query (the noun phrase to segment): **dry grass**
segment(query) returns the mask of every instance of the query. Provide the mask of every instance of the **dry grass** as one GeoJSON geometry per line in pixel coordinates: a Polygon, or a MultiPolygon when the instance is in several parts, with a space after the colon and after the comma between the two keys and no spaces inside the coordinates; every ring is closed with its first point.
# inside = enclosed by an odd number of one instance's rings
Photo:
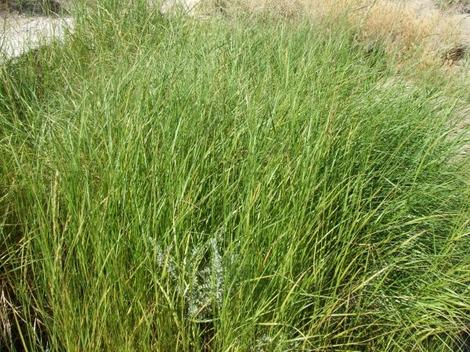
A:
{"type": "Polygon", "coordinates": [[[415,60],[422,64],[427,65],[441,62],[442,53],[455,45],[458,39],[457,23],[452,18],[437,11],[431,11],[422,15],[417,15],[416,11],[411,5],[395,3],[388,1],[377,1],[372,5],[366,6],[363,10],[349,13],[347,18],[351,24],[358,26],[360,37],[367,42],[373,42],[378,41],[385,44],[385,47],[389,53],[397,53],[401,59],[415,60]]]}
{"type": "Polygon", "coordinates": [[[199,10],[207,14],[212,14],[214,10],[222,12],[226,14],[233,15],[274,16],[280,18],[298,18],[306,14],[305,0],[202,0],[199,10]]]}
{"type": "Polygon", "coordinates": [[[11,324],[9,310],[10,312],[10,304],[7,298],[6,293],[2,286],[0,289],[0,346],[5,345],[10,345],[12,337],[11,330],[11,324]]]}
{"type": "Polygon", "coordinates": [[[393,54],[401,61],[414,61],[423,66],[442,64],[442,57],[445,52],[459,44],[459,31],[457,21],[451,15],[432,9],[419,15],[411,3],[386,0],[234,0],[206,0],[203,4],[204,11],[218,9],[225,13],[234,14],[266,15],[292,19],[293,18],[306,18],[329,23],[343,23],[357,31],[359,40],[368,47],[381,43],[389,54],[393,54]]]}

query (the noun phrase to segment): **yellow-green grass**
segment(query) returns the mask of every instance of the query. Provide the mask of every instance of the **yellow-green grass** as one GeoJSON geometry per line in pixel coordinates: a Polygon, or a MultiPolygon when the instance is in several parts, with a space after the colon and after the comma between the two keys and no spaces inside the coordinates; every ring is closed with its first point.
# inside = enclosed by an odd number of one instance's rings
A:
{"type": "Polygon", "coordinates": [[[337,30],[301,21],[294,23],[268,18],[205,19],[165,18],[141,4],[125,9],[110,0],[78,15],[76,31],[64,44],[40,49],[2,67],[0,91],[0,242],[1,320],[2,349],[41,351],[453,351],[469,325],[469,214],[468,161],[455,157],[462,143],[449,120],[454,104],[437,89],[414,87],[394,76],[380,45],[370,52],[358,45],[353,31],[337,30]]]}

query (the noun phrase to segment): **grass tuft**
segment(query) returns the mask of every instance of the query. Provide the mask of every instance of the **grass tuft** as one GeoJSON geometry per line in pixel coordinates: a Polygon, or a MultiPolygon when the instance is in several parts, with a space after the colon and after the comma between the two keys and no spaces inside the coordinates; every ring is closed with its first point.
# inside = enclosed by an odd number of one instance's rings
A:
{"type": "Polygon", "coordinates": [[[455,106],[440,90],[414,86],[393,75],[381,46],[368,53],[358,46],[354,33],[301,21],[238,17],[230,19],[211,18],[204,21],[177,17],[167,18],[141,4],[121,8],[111,1],[79,13],[76,28],[64,45],[55,45],[32,52],[0,68],[0,184],[1,282],[9,287],[16,314],[4,315],[5,300],[0,299],[0,328],[7,317],[15,327],[12,345],[33,351],[452,351],[469,326],[469,206],[468,159],[454,157],[462,144],[450,119],[455,106]]]}

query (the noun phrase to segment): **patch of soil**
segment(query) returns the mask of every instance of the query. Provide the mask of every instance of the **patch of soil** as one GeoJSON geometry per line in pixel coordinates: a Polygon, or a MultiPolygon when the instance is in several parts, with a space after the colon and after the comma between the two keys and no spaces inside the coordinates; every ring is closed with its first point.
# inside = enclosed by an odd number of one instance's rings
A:
{"type": "Polygon", "coordinates": [[[11,14],[0,19],[0,52],[6,59],[17,57],[28,51],[36,48],[53,40],[60,40],[64,37],[67,30],[73,28],[73,20],[69,18],[50,17],[40,16],[31,17],[15,14],[11,14]]]}

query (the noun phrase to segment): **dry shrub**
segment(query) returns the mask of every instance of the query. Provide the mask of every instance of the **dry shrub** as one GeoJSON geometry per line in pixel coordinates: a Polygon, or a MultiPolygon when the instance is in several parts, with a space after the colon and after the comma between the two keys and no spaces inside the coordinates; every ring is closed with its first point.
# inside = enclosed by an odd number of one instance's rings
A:
{"type": "Polygon", "coordinates": [[[424,64],[430,64],[435,60],[439,61],[443,51],[454,45],[457,39],[456,24],[451,17],[431,9],[425,13],[419,15],[413,6],[403,3],[396,3],[389,1],[377,1],[371,5],[366,5],[361,11],[349,12],[348,19],[352,24],[358,26],[359,37],[366,42],[377,41],[382,42],[388,52],[397,54],[401,59],[411,59],[420,61],[424,64]]]}
{"type": "Polygon", "coordinates": [[[347,25],[356,30],[359,40],[367,46],[380,43],[390,55],[394,55],[401,61],[413,60],[422,65],[426,66],[441,63],[442,53],[457,45],[459,39],[457,19],[448,14],[443,13],[431,7],[420,13],[410,2],[403,2],[387,0],[306,0],[315,11],[311,12],[329,21],[346,21],[347,25]]]}

